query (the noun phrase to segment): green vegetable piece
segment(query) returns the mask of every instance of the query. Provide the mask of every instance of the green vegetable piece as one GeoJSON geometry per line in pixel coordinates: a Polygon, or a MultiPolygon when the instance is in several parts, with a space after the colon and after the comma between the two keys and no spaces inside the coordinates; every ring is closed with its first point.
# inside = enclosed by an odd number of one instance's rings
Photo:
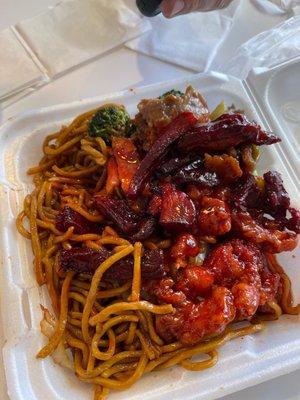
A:
{"type": "Polygon", "coordinates": [[[123,107],[115,105],[108,105],[101,108],[94,114],[89,123],[88,132],[90,137],[102,137],[106,143],[106,144],[111,145],[111,136],[126,136],[128,130],[131,125],[130,117],[126,110],[123,107]]]}
{"type": "Polygon", "coordinates": [[[216,108],[210,113],[210,117],[211,121],[213,121],[217,119],[221,116],[227,112],[227,108],[224,102],[222,100],[222,102],[218,104],[216,108]]]}
{"type": "Polygon", "coordinates": [[[166,92],[160,96],[159,95],[158,99],[162,99],[167,96],[170,95],[172,95],[178,97],[183,97],[184,95],[184,93],[178,90],[173,89],[171,90],[166,92]]]}

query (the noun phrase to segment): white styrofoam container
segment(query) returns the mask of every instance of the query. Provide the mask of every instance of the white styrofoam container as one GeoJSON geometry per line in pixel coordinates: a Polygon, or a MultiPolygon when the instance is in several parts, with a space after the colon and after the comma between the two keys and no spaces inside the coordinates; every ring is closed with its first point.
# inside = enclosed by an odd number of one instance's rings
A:
{"type": "MultiPolygon", "coordinates": [[[[300,59],[267,71],[254,70],[246,83],[234,78],[215,73],[201,74],[176,81],[140,88],[98,98],[31,111],[11,119],[0,128],[0,227],[2,266],[1,273],[1,292],[3,327],[6,340],[3,353],[8,391],[11,400],[82,400],[91,399],[91,387],[79,381],[72,373],[54,364],[52,359],[36,360],[35,355],[45,342],[39,327],[41,317],[40,304],[48,304],[49,300],[45,289],[38,287],[35,281],[32,264],[33,258],[30,243],[18,234],[15,227],[15,219],[22,206],[23,197],[32,189],[31,178],[26,175],[26,170],[41,158],[41,147],[44,136],[79,114],[104,102],[113,101],[123,103],[132,115],[136,112],[136,105],[141,98],[154,97],[174,87],[184,89],[189,83],[204,94],[211,109],[222,100],[244,110],[249,118],[253,118],[266,129],[273,130],[282,137],[283,143],[264,148],[258,169],[260,173],[273,169],[280,170],[295,207],[300,207],[300,186],[299,119],[297,124],[297,113],[292,111],[300,104],[299,92],[300,82],[300,59]]],[[[279,321],[270,323],[263,332],[227,343],[220,350],[220,360],[214,368],[201,372],[189,372],[177,367],[165,371],[148,374],[130,390],[111,394],[110,399],[192,399],[205,400],[214,399],[300,368],[300,321],[298,316],[283,316],[279,321]]],[[[300,282],[298,268],[300,253],[298,248],[295,252],[280,255],[279,259],[292,279],[295,301],[300,301],[300,282]]]]}

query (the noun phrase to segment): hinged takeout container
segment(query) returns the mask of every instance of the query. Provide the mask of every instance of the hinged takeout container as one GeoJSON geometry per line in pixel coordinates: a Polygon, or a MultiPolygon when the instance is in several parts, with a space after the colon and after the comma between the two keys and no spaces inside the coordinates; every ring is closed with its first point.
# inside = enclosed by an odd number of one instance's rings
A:
{"type": "MultiPolygon", "coordinates": [[[[0,200],[2,271],[1,287],[3,327],[6,341],[3,351],[4,362],[9,395],[12,400],[80,400],[91,399],[91,388],[77,379],[73,373],[55,365],[50,357],[44,360],[36,360],[35,355],[45,342],[39,327],[41,316],[40,304],[49,304],[45,288],[39,288],[35,281],[32,263],[33,258],[30,243],[18,234],[15,225],[15,219],[22,206],[24,195],[32,190],[31,177],[26,176],[26,170],[37,163],[41,157],[42,142],[44,137],[77,115],[102,103],[114,101],[124,104],[132,115],[136,112],[136,106],[141,98],[155,97],[172,88],[184,89],[189,83],[203,93],[212,109],[223,99],[227,105],[233,104],[239,109],[243,109],[250,119],[254,119],[266,129],[273,131],[282,137],[282,143],[263,148],[258,170],[261,174],[267,170],[275,169],[281,172],[287,189],[295,206],[300,207],[300,93],[300,59],[267,70],[257,69],[252,71],[246,82],[217,73],[201,74],[176,81],[126,91],[93,99],[31,111],[10,120],[0,128],[0,200]]],[[[282,316],[279,321],[269,323],[262,333],[234,340],[220,348],[220,360],[214,368],[199,372],[188,372],[178,367],[147,375],[128,391],[110,394],[110,399],[192,399],[205,400],[214,399],[300,368],[300,321],[298,316],[282,316]]],[[[300,248],[293,252],[280,255],[279,260],[292,280],[295,302],[300,301],[300,285],[299,272],[300,248]]]]}

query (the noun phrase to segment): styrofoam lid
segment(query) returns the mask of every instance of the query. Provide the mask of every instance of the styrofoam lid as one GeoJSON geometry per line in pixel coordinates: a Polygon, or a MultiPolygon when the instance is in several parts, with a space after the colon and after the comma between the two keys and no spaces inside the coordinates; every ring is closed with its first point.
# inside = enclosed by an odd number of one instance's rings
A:
{"type": "Polygon", "coordinates": [[[250,73],[245,83],[245,85],[252,96],[262,117],[265,121],[268,127],[282,138],[282,142],[280,146],[282,158],[284,158],[297,182],[300,183],[300,56],[291,60],[275,66],[271,68],[254,68],[250,73]],[[289,154],[288,159],[286,154],[289,154]]]}
{"type": "MultiPolygon", "coordinates": [[[[75,116],[106,102],[116,102],[124,104],[131,115],[136,112],[136,106],[140,99],[156,97],[174,87],[183,90],[189,83],[202,92],[212,110],[222,99],[228,105],[233,104],[265,128],[273,130],[284,138],[282,143],[264,147],[258,167],[259,174],[271,169],[276,169],[281,173],[285,184],[295,206],[300,208],[300,186],[294,178],[293,166],[299,165],[299,161],[289,149],[292,145],[292,127],[285,128],[278,115],[280,96],[286,104],[293,101],[293,80],[288,80],[294,68],[299,68],[299,63],[269,71],[254,71],[247,82],[221,74],[212,73],[189,76],[175,82],[167,82],[88,100],[31,111],[12,119],[0,128],[0,221],[0,259],[5,267],[0,270],[2,289],[0,293],[4,334],[6,341],[3,351],[5,371],[10,400],[64,400],[68,398],[75,400],[89,400],[91,396],[91,387],[79,381],[74,374],[56,365],[50,357],[44,360],[36,360],[36,354],[45,342],[40,330],[41,311],[39,304],[49,306],[49,297],[45,287],[38,287],[32,269],[33,256],[30,243],[16,232],[15,219],[22,206],[24,197],[30,190],[31,178],[26,175],[26,170],[37,163],[41,156],[42,142],[46,134],[52,132],[75,116]],[[289,85],[286,93],[284,85],[289,85]]],[[[256,336],[249,336],[232,341],[220,349],[220,360],[214,368],[198,373],[189,372],[177,367],[147,375],[128,391],[112,393],[109,400],[160,400],[196,399],[201,400],[215,399],[246,387],[294,370],[300,367],[300,331],[299,316],[284,316],[275,323],[267,324],[267,328],[256,336]]],[[[299,261],[300,247],[294,251],[280,254],[279,260],[292,280],[295,302],[300,301],[299,261]]]]}

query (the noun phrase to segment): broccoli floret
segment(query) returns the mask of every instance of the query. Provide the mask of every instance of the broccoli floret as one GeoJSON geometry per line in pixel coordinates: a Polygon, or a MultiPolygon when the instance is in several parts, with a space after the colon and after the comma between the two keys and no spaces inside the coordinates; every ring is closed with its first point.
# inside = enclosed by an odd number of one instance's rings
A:
{"type": "Polygon", "coordinates": [[[127,132],[131,124],[130,116],[124,108],[112,105],[109,105],[102,108],[95,113],[91,119],[89,123],[88,133],[92,137],[102,137],[108,145],[111,144],[111,136],[127,136],[127,132]]]}
{"type": "Polygon", "coordinates": [[[184,95],[184,93],[178,90],[173,89],[171,90],[166,92],[157,98],[162,99],[165,97],[169,95],[173,95],[179,97],[183,97],[184,95]]]}

